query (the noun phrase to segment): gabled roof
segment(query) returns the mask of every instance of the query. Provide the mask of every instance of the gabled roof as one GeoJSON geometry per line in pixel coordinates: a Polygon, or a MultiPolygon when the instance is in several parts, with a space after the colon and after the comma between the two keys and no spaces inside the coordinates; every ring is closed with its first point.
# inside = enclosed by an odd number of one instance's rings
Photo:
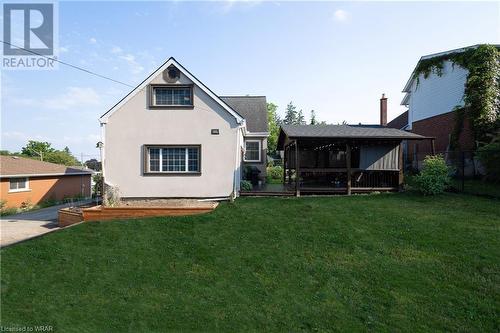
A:
{"type": "Polygon", "coordinates": [[[378,125],[371,125],[367,126],[361,125],[282,125],[280,131],[278,142],[278,147],[282,147],[286,135],[289,138],[321,138],[344,139],[398,139],[402,140],[407,139],[412,139],[417,140],[426,139],[426,137],[416,134],[393,128],[390,128],[378,125]]]}
{"type": "Polygon", "coordinates": [[[109,110],[98,119],[102,123],[106,123],[111,114],[121,107],[141,90],[145,87],[158,75],[170,66],[173,65],[177,68],[188,78],[214,100],[224,109],[233,116],[236,120],[240,124],[244,123],[244,118],[240,115],[223,101],[219,97],[172,57],[171,57],[137,86],[122,99],[109,110]]]}
{"type": "Polygon", "coordinates": [[[392,120],[387,124],[387,128],[388,127],[399,129],[402,129],[407,126],[408,126],[408,111],[406,111],[404,112],[392,120]]]}
{"type": "Polygon", "coordinates": [[[266,96],[220,96],[221,99],[240,115],[245,118],[248,132],[253,132],[268,133],[268,118],[266,96]]]}
{"type": "Polygon", "coordinates": [[[0,176],[3,177],[49,176],[81,175],[90,175],[94,172],[77,167],[71,167],[37,160],[15,156],[6,156],[2,155],[0,158],[0,176]]]}

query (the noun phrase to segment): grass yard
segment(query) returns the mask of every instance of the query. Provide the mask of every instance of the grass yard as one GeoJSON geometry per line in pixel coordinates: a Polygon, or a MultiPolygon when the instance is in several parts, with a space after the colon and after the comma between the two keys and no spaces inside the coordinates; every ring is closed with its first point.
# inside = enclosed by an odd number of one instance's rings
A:
{"type": "Polygon", "coordinates": [[[58,332],[96,332],[229,331],[405,331],[418,332],[441,331],[500,331],[500,201],[463,195],[451,194],[430,198],[409,194],[389,194],[343,197],[261,198],[240,198],[235,204],[223,203],[211,214],[190,217],[162,218],[83,224],[1,250],[1,325],[5,327],[42,325],[53,325],[58,332]]]}

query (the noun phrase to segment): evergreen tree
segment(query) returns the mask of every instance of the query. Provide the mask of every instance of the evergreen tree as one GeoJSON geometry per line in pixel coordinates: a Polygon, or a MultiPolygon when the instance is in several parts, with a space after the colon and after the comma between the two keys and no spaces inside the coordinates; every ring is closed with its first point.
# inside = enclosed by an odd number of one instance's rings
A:
{"type": "Polygon", "coordinates": [[[297,117],[296,124],[299,125],[305,125],[306,123],[304,115],[302,109],[298,112],[297,117]]]}
{"type": "Polygon", "coordinates": [[[283,120],[283,123],[289,125],[298,123],[297,122],[297,116],[298,116],[296,108],[291,101],[287,106],[286,109],[285,116],[283,120]]]}
{"type": "Polygon", "coordinates": [[[311,110],[310,115],[310,125],[315,125],[317,124],[316,115],[314,110],[311,110]]]}

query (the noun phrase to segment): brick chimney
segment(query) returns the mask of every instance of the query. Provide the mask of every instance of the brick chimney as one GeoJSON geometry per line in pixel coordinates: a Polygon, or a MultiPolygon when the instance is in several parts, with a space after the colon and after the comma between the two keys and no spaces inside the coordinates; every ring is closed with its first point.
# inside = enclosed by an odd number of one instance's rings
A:
{"type": "Polygon", "coordinates": [[[385,94],[382,94],[382,96],[380,100],[380,125],[383,126],[387,126],[387,99],[385,96],[385,94]]]}

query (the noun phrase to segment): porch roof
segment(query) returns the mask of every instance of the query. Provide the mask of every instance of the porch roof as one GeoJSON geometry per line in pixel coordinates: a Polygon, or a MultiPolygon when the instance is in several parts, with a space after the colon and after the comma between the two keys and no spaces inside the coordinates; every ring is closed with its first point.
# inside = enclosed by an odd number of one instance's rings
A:
{"type": "Polygon", "coordinates": [[[417,134],[393,128],[376,125],[281,125],[278,143],[278,149],[283,149],[284,142],[286,137],[294,139],[299,138],[321,138],[344,139],[382,139],[405,140],[415,140],[432,139],[417,134]]]}

